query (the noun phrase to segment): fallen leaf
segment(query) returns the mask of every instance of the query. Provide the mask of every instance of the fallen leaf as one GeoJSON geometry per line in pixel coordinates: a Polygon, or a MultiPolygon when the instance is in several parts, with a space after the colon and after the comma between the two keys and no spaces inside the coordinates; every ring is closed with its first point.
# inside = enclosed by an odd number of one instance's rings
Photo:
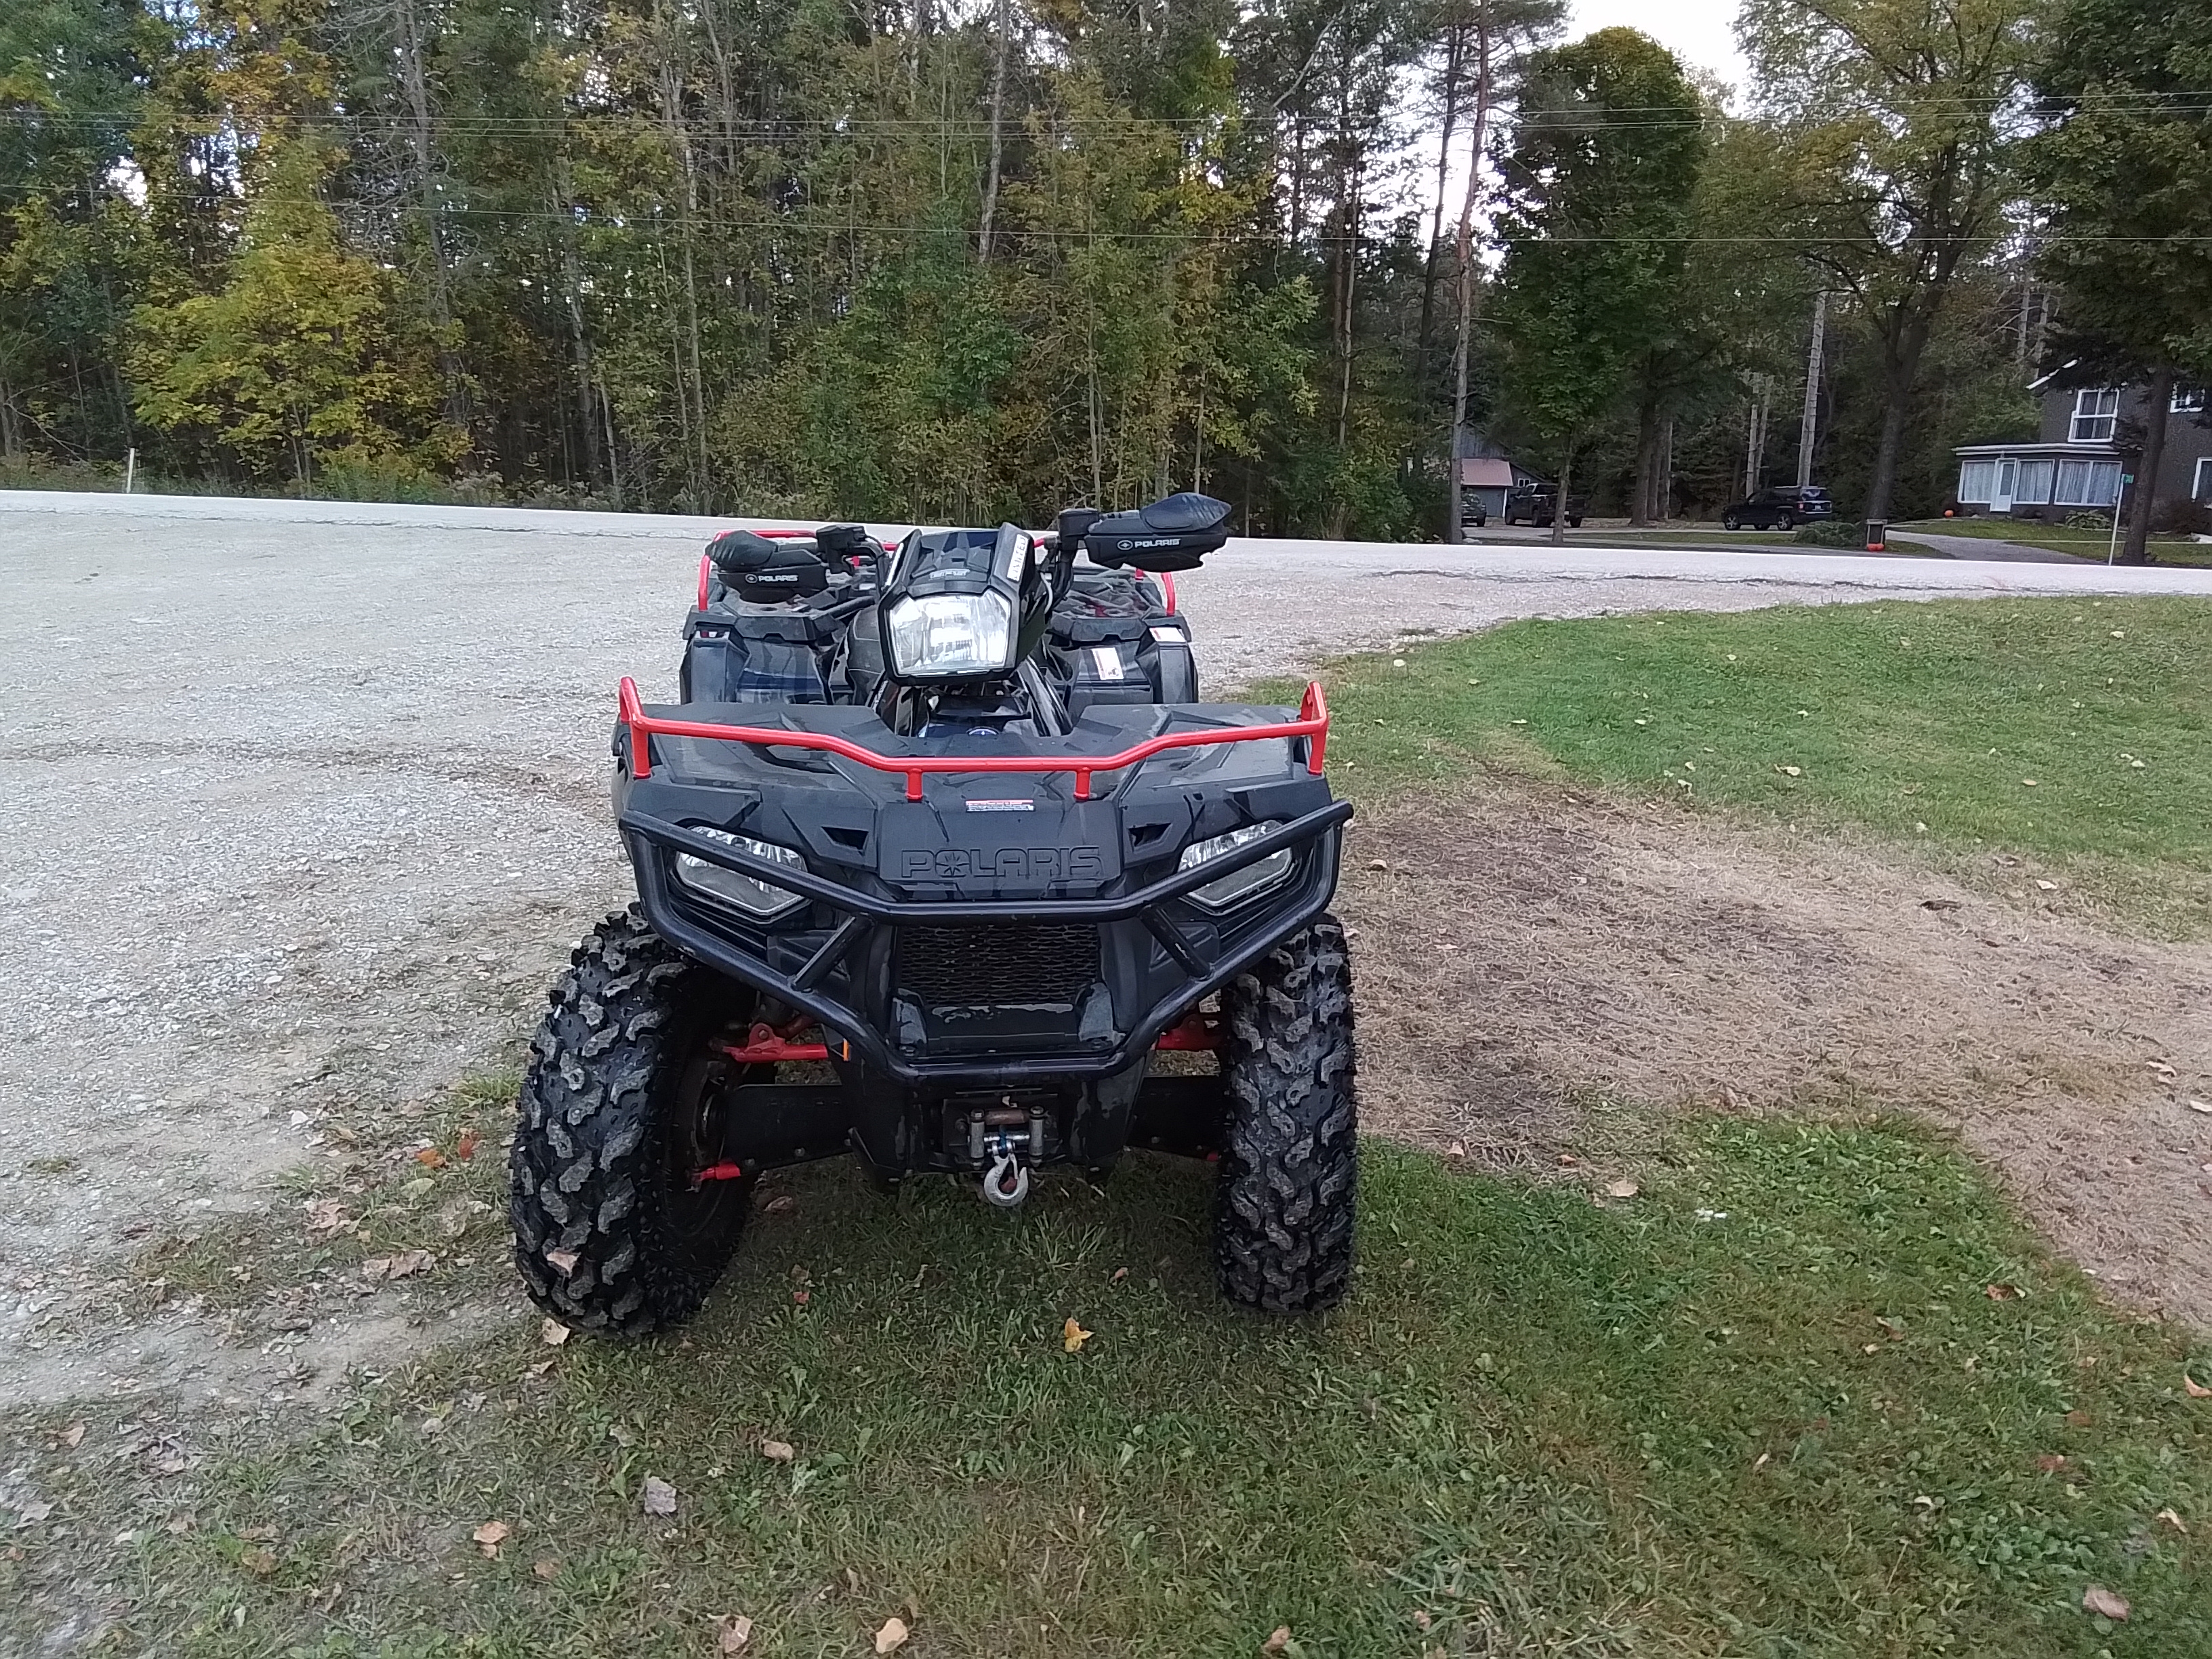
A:
{"type": "Polygon", "coordinates": [[[2034,1461],[2035,1468],[2040,1472],[2047,1474],[2055,1473],[2065,1468],[2069,1460],[2063,1455],[2057,1454],[2045,1454],[2038,1456],[2034,1461]]]}
{"type": "Polygon", "coordinates": [[[722,1617],[718,1623],[718,1651],[725,1655],[733,1655],[740,1652],[748,1645],[752,1628],[752,1621],[747,1615],[728,1614],[722,1617]]]}
{"type": "Polygon", "coordinates": [[[1905,1328],[1901,1321],[1887,1317],[1878,1317],[1875,1322],[1883,1329],[1891,1340],[1903,1340],[1905,1334],[1905,1328]]]}
{"type": "Polygon", "coordinates": [[[257,1577],[265,1577],[274,1572],[277,1565],[276,1555],[265,1547],[256,1547],[241,1552],[238,1559],[238,1564],[241,1569],[257,1577]]]}
{"type": "Polygon", "coordinates": [[[371,1258],[361,1263],[361,1276],[369,1283],[391,1282],[428,1272],[435,1263],[430,1252],[422,1249],[410,1249],[388,1257],[371,1258]]]}
{"type": "Polygon", "coordinates": [[[70,1425],[60,1431],[58,1440],[63,1446],[74,1449],[81,1444],[87,1431],[87,1425],[82,1419],[70,1425]]]}
{"type": "Polygon", "coordinates": [[[279,1536],[278,1528],[272,1524],[240,1529],[236,1535],[245,1541],[258,1543],[273,1543],[279,1536]]]}
{"type": "Polygon", "coordinates": [[[2185,1534],[2188,1530],[2186,1524],[2176,1510],[2170,1507],[2159,1511],[2154,1518],[2171,1526],[2175,1531],[2185,1534]]]}
{"type": "Polygon", "coordinates": [[[493,1521],[479,1526],[471,1534],[482,1554],[488,1559],[497,1557],[500,1545],[510,1535],[510,1528],[503,1522],[493,1521]]]}
{"type": "Polygon", "coordinates": [[[2190,1398],[2212,1398],[2212,1389],[2201,1385],[2188,1373],[2185,1372],[2184,1378],[2185,1391],[2190,1398]]]}
{"type": "Polygon", "coordinates": [[[434,1147],[426,1147],[417,1150],[414,1156],[416,1163],[426,1168],[434,1169],[443,1167],[447,1161],[444,1156],[434,1147]]]}
{"type": "Polygon", "coordinates": [[[2172,1077],[2175,1073],[2172,1066],[2160,1059],[2150,1058],[2143,1061],[2146,1066],[2167,1077],[2172,1077]]]}
{"type": "Polygon", "coordinates": [[[16,1524],[19,1528],[34,1525],[47,1519],[52,1511],[52,1504],[43,1501],[33,1501],[18,1505],[16,1524]]]}
{"type": "Polygon", "coordinates": [[[677,1491],[672,1485],[656,1477],[647,1475],[642,1486],[642,1511],[648,1516],[674,1516],[677,1507],[677,1491]]]}
{"type": "Polygon", "coordinates": [[[1092,1336],[1093,1333],[1081,1327],[1076,1318],[1072,1316],[1066,1319],[1063,1328],[1063,1346],[1066,1352],[1075,1353],[1080,1351],[1085,1342],[1092,1336]]]}
{"type": "Polygon", "coordinates": [[[307,1224],[309,1231],[326,1234],[349,1231],[356,1225],[356,1219],[347,1212],[342,1199],[330,1198],[313,1201],[307,1208],[307,1224]]]}
{"type": "Polygon", "coordinates": [[[890,1655],[906,1643],[910,1634],[908,1626],[900,1618],[893,1615],[875,1633],[873,1646],[876,1656],[890,1655]]]}
{"type": "Polygon", "coordinates": [[[1863,1352],[1869,1356],[1879,1352],[1881,1345],[1877,1343],[1868,1343],[1863,1346],[1863,1352]]]}
{"type": "Polygon", "coordinates": [[[2067,1412],[2063,1420],[2069,1427],[2081,1428],[2090,1426],[2094,1420],[2090,1413],[2083,1410],[2076,1409],[2067,1412]]]}
{"type": "Polygon", "coordinates": [[[771,1461],[787,1463],[794,1461],[795,1449],[790,1443],[771,1438],[763,1440],[761,1446],[762,1455],[771,1461]]]}
{"type": "Polygon", "coordinates": [[[1984,1295],[1988,1299],[1999,1301],[2017,1298],[2021,1293],[2017,1287],[2008,1284],[1991,1283],[1985,1287],[1984,1295]]]}
{"type": "Polygon", "coordinates": [[[780,1194],[769,1200],[763,1206],[764,1213],[779,1214],[788,1212],[795,1208],[795,1200],[788,1194],[780,1194]]]}
{"type": "Polygon", "coordinates": [[[534,1378],[542,1377],[552,1368],[556,1361],[550,1358],[535,1363],[526,1367],[526,1373],[528,1376],[534,1378]]]}
{"type": "Polygon", "coordinates": [[[805,1289],[796,1289],[792,1293],[792,1301],[795,1306],[807,1306],[811,1299],[811,1292],[805,1289]]]}
{"type": "Polygon", "coordinates": [[[2128,1620],[2130,1609],[2129,1601],[2116,1593],[2102,1586],[2092,1584],[2084,1592],[2081,1604],[2085,1610],[2106,1618],[2124,1622],[2128,1620]]]}
{"type": "Polygon", "coordinates": [[[1446,1156],[1450,1158],[1463,1159],[1468,1156],[1468,1150],[1464,1140],[1455,1140],[1449,1143],[1446,1150],[1446,1156]]]}
{"type": "Polygon", "coordinates": [[[1778,766],[1775,769],[1784,775],[1793,778],[1802,775],[1801,769],[1794,765],[1778,766]]]}
{"type": "Polygon", "coordinates": [[[549,1316],[544,1320],[541,1328],[541,1342],[546,1346],[558,1346],[567,1343],[572,1334],[569,1328],[556,1320],[549,1316]]]}
{"type": "Polygon", "coordinates": [[[2196,1097],[2190,1097],[2187,1103],[2191,1110],[2203,1114],[2212,1115],[2212,1103],[2196,1097]]]}
{"type": "Polygon", "coordinates": [[[2036,887],[2040,890],[2046,892],[2057,891],[2057,884],[2050,880],[2038,878],[2035,882],[2036,887]]]}
{"type": "Polygon", "coordinates": [[[1111,1276],[1109,1282],[1120,1282],[1128,1278],[1129,1269],[1124,1266],[1116,1268],[1111,1276]]]}
{"type": "Polygon", "coordinates": [[[1388,861],[1381,859],[1375,859],[1370,860],[1367,867],[1371,870],[1387,872],[1389,867],[1388,861]]]}
{"type": "Polygon", "coordinates": [[[462,1162],[471,1161],[479,1143],[479,1137],[475,1130],[470,1129],[463,1132],[457,1140],[455,1147],[455,1158],[462,1162]]]}
{"type": "Polygon", "coordinates": [[[533,1563],[532,1570],[534,1576],[541,1581],[550,1582],[560,1575],[561,1563],[556,1558],[541,1558],[533,1563]]]}
{"type": "Polygon", "coordinates": [[[1771,1454],[1768,1452],[1762,1452],[1754,1462],[1752,1467],[1754,1472],[1765,1467],[1771,1460],[1771,1454]]]}
{"type": "Polygon", "coordinates": [[[551,1249],[544,1252],[544,1260],[565,1278],[572,1274],[580,1259],[579,1253],[574,1250],[551,1249]]]}
{"type": "Polygon", "coordinates": [[[1920,908],[1932,911],[1951,910],[1963,908],[1963,901],[1947,898],[1929,898],[1921,902],[1920,908]]]}
{"type": "Polygon", "coordinates": [[[1633,1180],[1623,1178],[1610,1184],[1606,1190],[1608,1196],[1617,1199],[1631,1199],[1638,1195],[1640,1190],[1639,1185],[1633,1180]]]}
{"type": "Polygon", "coordinates": [[[2033,778],[2021,780],[2023,786],[2031,787],[2038,787],[2038,781],[2033,778]]]}
{"type": "Polygon", "coordinates": [[[1279,1626],[1267,1639],[1262,1647],[1262,1653],[1267,1655],[1280,1655],[1285,1653],[1292,1641],[1292,1633],[1288,1626],[1279,1626]]]}

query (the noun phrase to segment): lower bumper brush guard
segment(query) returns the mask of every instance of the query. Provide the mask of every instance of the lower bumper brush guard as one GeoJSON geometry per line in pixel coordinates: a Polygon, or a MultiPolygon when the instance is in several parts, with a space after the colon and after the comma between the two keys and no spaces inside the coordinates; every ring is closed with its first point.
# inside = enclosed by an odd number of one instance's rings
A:
{"type": "Polygon", "coordinates": [[[1353,814],[1352,804],[1338,800],[1288,822],[1214,859],[1126,894],[1095,898],[913,901],[882,897],[795,866],[762,860],[687,828],[632,808],[618,819],[635,860],[641,899],[653,930],[694,957],[812,1017],[828,1036],[833,1057],[855,1060],[910,1086],[995,1087],[1108,1076],[1127,1069],[1196,1006],[1280,939],[1308,924],[1334,896],[1341,825],[1353,814]],[[1123,1029],[1099,1033],[1098,1039],[1034,1054],[981,1053],[915,1059],[890,1039],[859,1003],[889,1009],[895,994],[896,953],[879,935],[885,929],[1102,928],[1138,923],[1179,969],[1170,988],[1123,1029]],[[678,854],[688,854],[798,893],[837,913],[836,923],[794,970],[783,971],[677,902],[672,864],[678,854]],[[1287,848],[1294,858],[1284,886],[1255,903],[1255,926],[1210,954],[1175,912],[1193,890],[1287,848]],[[872,963],[867,983],[855,985],[856,963],[872,963]]]}

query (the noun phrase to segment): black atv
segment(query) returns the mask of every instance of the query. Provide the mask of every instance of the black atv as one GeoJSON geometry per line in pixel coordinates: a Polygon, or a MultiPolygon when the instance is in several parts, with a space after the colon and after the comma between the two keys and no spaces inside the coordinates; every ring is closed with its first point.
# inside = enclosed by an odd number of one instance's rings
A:
{"type": "Polygon", "coordinates": [[[1068,1162],[1098,1178],[1129,1145],[1218,1160],[1214,1240],[1220,1285],[1231,1300],[1285,1315],[1331,1307],[1347,1288],[1356,1170],[1352,1013],[1345,933],[1328,913],[1350,804],[1334,799],[1322,772],[1328,718],[1317,685],[1297,709],[1201,703],[1173,578],[1225,542],[1226,505],[1187,494],[1133,513],[1065,512],[1054,530],[920,530],[885,545],[854,526],[719,537],[702,562],[676,706],[646,706],[624,678],[614,741],[616,815],[641,896],[580,946],[533,1040],[511,1162],[517,1267],[535,1302],[573,1328],[641,1334],[693,1316],[726,1267],[763,1171],[850,1150],[886,1188],[922,1170],[970,1176],[993,1205],[1019,1206],[1036,1166],[1068,1162]],[[1200,1051],[1153,1075],[1154,1054],[1200,1051]]]}

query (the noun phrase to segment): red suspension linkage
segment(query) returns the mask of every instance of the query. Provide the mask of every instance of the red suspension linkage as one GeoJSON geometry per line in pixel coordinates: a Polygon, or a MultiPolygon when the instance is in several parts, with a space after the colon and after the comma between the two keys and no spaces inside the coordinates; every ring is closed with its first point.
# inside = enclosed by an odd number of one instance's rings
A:
{"type": "Polygon", "coordinates": [[[1316,775],[1323,772],[1329,716],[1320,684],[1308,684],[1296,721],[1162,733],[1113,755],[1092,757],[1013,756],[885,756],[837,735],[787,729],[714,724],[647,715],[633,678],[623,677],[618,690],[619,717],[629,737],[630,775],[635,779],[651,775],[650,738],[658,735],[825,751],[878,770],[905,775],[908,800],[921,800],[925,774],[1074,774],[1076,799],[1091,799],[1094,774],[1120,770],[1172,749],[1277,738],[1307,738],[1307,770],[1316,775]]]}
{"type": "Polygon", "coordinates": [[[1172,573],[1162,572],[1161,576],[1166,612],[1170,616],[1177,615],[1177,600],[1176,582],[1172,573]]]}
{"type": "Polygon", "coordinates": [[[1163,1033],[1154,1046],[1158,1051],[1216,1051],[1223,1046],[1221,1021],[1218,1016],[1206,1016],[1194,1010],[1176,1025],[1163,1033]]]}
{"type": "Polygon", "coordinates": [[[794,1041],[813,1022],[803,1018],[780,1030],[763,1022],[753,1024],[744,1044],[719,1043],[714,1046],[726,1058],[744,1065],[825,1060],[830,1054],[826,1044],[819,1042],[801,1042],[794,1041]]]}
{"type": "Polygon", "coordinates": [[[736,1181],[743,1178],[744,1171],[738,1164],[733,1162],[724,1162],[706,1167],[698,1172],[696,1179],[701,1183],[722,1181],[736,1181]]]}
{"type": "Polygon", "coordinates": [[[702,554],[700,558],[697,582],[696,609],[702,611],[707,610],[709,601],[709,581],[711,562],[709,556],[702,554]]]}

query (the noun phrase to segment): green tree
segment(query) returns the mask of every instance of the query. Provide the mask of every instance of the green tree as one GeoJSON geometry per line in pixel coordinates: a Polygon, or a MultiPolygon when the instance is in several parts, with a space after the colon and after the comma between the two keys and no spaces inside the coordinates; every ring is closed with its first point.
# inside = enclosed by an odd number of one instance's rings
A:
{"type": "Polygon", "coordinates": [[[1498,232],[1506,252],[1493,319],[1507,346],[1501,397],[1509,416],[1558,459],[1559,510],[1553,514],[1553,539],[1563,540],[1576,457],[1620,406],[1640,355],[1650,352],[1668,327],[1668,306],[1679,288],[1691,202],[1705,152],[1703,106],[1671,54],[1635,30],[1612,28],[1530,58],[1510,149],[1503,157],[1504,205],[1498,232]]]}
{"type": "Polygon", "coordinates": [[[1929,342],[1957,283],[1986,258],[2005,228],[2014,186],[2012,161],[2018,106],[2030,60],[2031,31],[2042,0],[1947,0],[1943,5],[1905,4],[1894,0],[1745,0],[1737,25],[1757,78],[1756,106],[1775,143],[1778,185],[1770,224],[1823,274],[1823,283],[1850,295],[1872,327],[1881,350],[1881,416],[1865,513],[1871,518],[1889,515],[1903,444],[1929,342]]]}
{"type": "Polygon", "coordinates": [[[2059,291],[2058,325],[2047,347],[2069,383],[2103,386],[2148,381],[2150,391],[2136,499],[2121,556],[2130,564],[2145,562],[2154,485],[2166,444],[2173,388],[2212,385],[2212,4],[2195,0],[2064,0],[2052,22],[2036,80],[2048,126],[2028,143],[2027,175],[2043,216],[2035,234],[2041,273],[2059,291]]]}
{"type": "Polygon", "coordinates": [[[242,250],[220,291],[142,308],[137,320],[137,414],[149,426],[202,444],[256,482],[282,480],[310,490],[319,470],[333,463],[413,469],[447,467],[456,459],[462,436],[438,419],[442,392],[434,349],[394,330],[392,274],[342,247],[335,217],[314,191],[326,161],[305,144],[295,144],[270,163],[269,179],[247,212],[242,250]]]}
{"type": "Polygon", "coordinates": [[[149,249],[121,182],[149,30],[130,0],[19,0],[0,9],[0,460],[13,462],[35,447],[74,459],[119,457],[129,439],[129,406],[117,349],[129,296],[149,249]]]}

